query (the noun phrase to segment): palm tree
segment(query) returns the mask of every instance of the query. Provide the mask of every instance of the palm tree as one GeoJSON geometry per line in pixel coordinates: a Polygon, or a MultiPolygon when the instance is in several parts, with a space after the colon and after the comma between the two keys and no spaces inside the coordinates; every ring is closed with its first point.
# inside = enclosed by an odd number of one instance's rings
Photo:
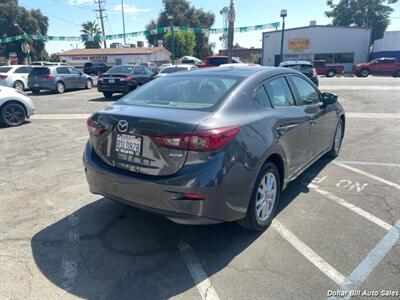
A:
{"type": "MultiPolygon", "coordinates": [[[[82,31],[83,35],[92,36],[98,36],[100,37],[102,33],[100,29],[98,24],[95,22],[88,21],[82,24],[82,28],[81,33],[82,31]]],[[[85,41],[85,48],[87,49],[96,48],[100,48],[100,41],[98,40],[94,41],[85,41]]]]}

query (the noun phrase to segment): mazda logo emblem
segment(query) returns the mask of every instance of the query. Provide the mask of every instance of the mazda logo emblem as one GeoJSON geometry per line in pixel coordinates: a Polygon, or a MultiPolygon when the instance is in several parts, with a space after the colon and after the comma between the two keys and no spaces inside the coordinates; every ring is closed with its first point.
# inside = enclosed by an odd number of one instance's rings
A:
{"type": "Polygon", "coordinates": [[[121,120],[118,122],[117,129],[118,127],[118,131],[122,132],[126,132],[128,129],[128,122],[125,120],[121,120]]]}

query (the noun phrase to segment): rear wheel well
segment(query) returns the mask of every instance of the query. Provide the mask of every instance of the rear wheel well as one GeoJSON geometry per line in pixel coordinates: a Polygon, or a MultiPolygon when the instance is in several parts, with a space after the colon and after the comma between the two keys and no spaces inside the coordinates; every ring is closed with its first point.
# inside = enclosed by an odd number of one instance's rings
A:
{"type": "Polygon", "coordinates": [[[280,179],[280,184],[281,188],[283,188],[284,182],[284,177],[285,173],[284,168],[284,163],[282,157],[278,154],[275,153],[275,154],[270,155],[264,164],[268,162],[274,163],[278,170],[280,179]]]}
{"type": "Polygon", "coordinates": [[[26,118],[27,116],[27,107],[26,109],[25,104],[20,101],[16,100],[9,100],[7,101],[0,106],[0,113],[1,111],[7,104],[14,103],[21,105],[23,107],[25,114],[26,118]]]}

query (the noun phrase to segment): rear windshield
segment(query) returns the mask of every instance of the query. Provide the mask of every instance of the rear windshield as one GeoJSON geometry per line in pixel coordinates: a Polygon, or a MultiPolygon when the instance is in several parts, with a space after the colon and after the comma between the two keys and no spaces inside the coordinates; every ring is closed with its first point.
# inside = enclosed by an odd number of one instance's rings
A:
{"type": "Polygon", "coordinates": [[[0,67],[0,73],[6,73],[12,69],[12,67],[0,67]]]}
{"type": "Polygon", "coordinates": [[[105,73],[121,73],[125,74],[132,73],[134,69],[134,66],[114,66],[105,73]]]}
{"type": "Polygon", "coordinates": [[[298,64],[294,65],[286,65],[285,67],[297,70],[303,73],[312,73],[313,71],[313,67],[311,65],[303,64],[298,64]]]}
{"type": "Polygon", "coordinates": [[[46,75],[50,73],[50,69],[48,68],[36,67],[31,71],[30,75],[46,75]]]}
{"type": "Polygon", "coordinates": [[[184,67],[166,67],[168,68],[164,68],[160,73],[172,73],[180,71],[188,70],[188,68],[184,67]]]}
{"type": "Polygon", "coordinates": [[[129,105],[155,107],[161,107],[179,109],[201,110],[212,111],[239,82],[239,78],[234,77],[192,76],[166,76],[150,82],[122,98],[116,103],[129,105]]]}

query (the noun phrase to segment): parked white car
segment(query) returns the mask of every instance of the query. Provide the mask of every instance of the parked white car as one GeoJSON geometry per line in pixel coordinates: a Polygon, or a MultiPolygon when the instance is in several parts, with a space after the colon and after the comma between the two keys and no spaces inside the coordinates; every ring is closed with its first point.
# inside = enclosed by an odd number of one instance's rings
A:
{"type": "Polygon", "coordinates": [[[11,65],[7,66],[0,66],[0,86],[12,87],[21,91],[25,90],[28,86],[28,76],[32,69],[32,66],[22,65],[11,65]]]}
{"type": "Polygon", "coordinates": [[[198,69],[198,67],[194,65],[188,64],[181,64],[177,65],[174,65],[168,66],[160,70],[159,74],[158,74],[154,77],[157,78],[162,77],[171,73],[179,72],[184,71],[189,71],[193,70],[198,69]]]}
{"type": "Polygon", "coordinates": [[[22,92],[13,88],[5,87],[0,85],[0,125],[5,126],[18,126],[24,123],[25,120],[31,116],[34,112],[34,106],[33,101],[22,92]]]}

